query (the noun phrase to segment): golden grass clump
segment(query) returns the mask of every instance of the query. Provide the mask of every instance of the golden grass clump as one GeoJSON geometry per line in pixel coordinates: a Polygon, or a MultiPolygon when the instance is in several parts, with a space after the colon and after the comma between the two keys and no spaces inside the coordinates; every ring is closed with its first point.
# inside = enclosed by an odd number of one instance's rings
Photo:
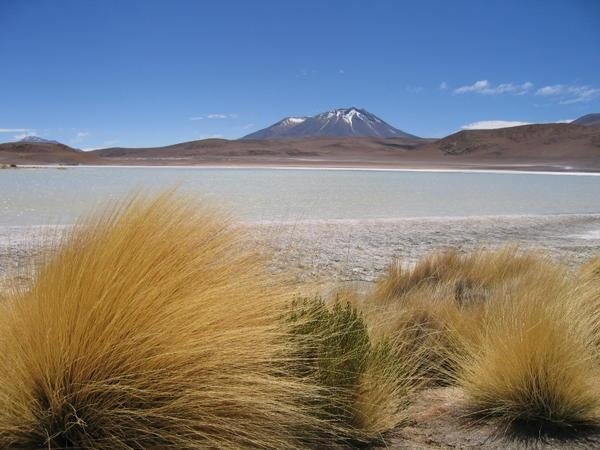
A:
{"type": "Polygon", "coordinates": [[[575,274],[541,254],[512,247],[504,247],[494,250],[478,250],[464,255],[452,250],[431,254],[412,266],[393,264],[360,306],[370,324],[371,333],[384,338],[395,335],[411,353],[424,352],[428,357],[414,360],[424,365],[421,369],[430,384],[458,384],[465,391],[469,409],[478,417],[494,417],[513,424],[524,423],[548,430],[600,424],[600,370],[598,352],[600,341],[600,258],[592,259],[575,274]]]}
{"type": "Polygon", "coordinates": [[[459,355],[464,349],[465,341],[477,340],[486,302],[499,287],[510,286],[516,290],[520,279],[537,270],[544,264],[544,259],[533,253],[522,252],[513,245],[491,250],[479,249],[471,253],[462,254],[453,249],[431,253],[411,266],[395,261],[380,279],[360,307],[373,324],[372,333],[382,336],[397,336],[412,353],[427,353],[427,358],[416,358],[422,366],[421,371],[430,384],[450,384],[456,373],[459,355]]]}
{"type": "Polygon", "coordinates": [[[401,298],[414,290],[426,287],[437,287],[452,288],[452,293],[456,301],[462,303],[474,302],[484,300],[489,290],[499,284],[503,284],[521,276],[538,267],[539,255],[531,252],[520,252],[517,246],[506,246],[491,250],[479,249],[470,253],[462,254],[455,249],[449,249],[431,253],[420,260],[413,266],[405,265],[398,261],[389,267],[386,274],[379,280],[373,292],[372,299],[380,303],[401,298]]]}
{"type": "Polygon", "coordinates": [[[51,448],[237,448],[296,448],[307,444],[297,437],[309,438],[317,422],[306,405],[318,392],[310,382],[291,376],[290,343],[282,316],[287,312],[289,296],[273,276],[266,273],[261,259],[240,240],[240,233],[222,215],[208,207],[167,193],[153,198],[138,197],[77,223],[40,267],[34,280],[25,288],[14,288],[2,302],[0,318],[0,447],[51,448]]]}
{"type": "Polygon", "coordinates": [[[458,376],[458,383],[466,393],[470,408],[475,415],[498,418],[506,423],[532,426],[541,432],[550,432],[600,424],[600,367],[596,358],[598,349],[594,347],[595,331],[593,321],[584,305],[586,295],[563,268],[546,263],[545,269],[522,279],[517,290],[507,285],[496,291],[487,303],[480,339],[467,345],[467,355],[462,362],[458,376]]]}

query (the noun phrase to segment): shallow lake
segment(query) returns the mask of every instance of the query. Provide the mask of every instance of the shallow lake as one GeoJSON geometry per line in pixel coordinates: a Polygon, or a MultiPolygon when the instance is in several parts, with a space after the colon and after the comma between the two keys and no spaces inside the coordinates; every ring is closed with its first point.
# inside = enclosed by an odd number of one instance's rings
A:
{"type": "Polygon", "coordinates": [[[74,167],[61,170],[54,168],[37,168],[0,171],[0,225],[62,224],[72,223],[77,216],[99,202],[117,198],[129,192],[159,190],[177,186],[183,192],[202,195],[222,204],[238,217],[248,221],[289,221],[343,219],[389,219],[411,217],[510,215],[588,213],[600,213],[600,176],[589,175],[506,173],[293,169],[149,168],[145,167],[74,167]]]}

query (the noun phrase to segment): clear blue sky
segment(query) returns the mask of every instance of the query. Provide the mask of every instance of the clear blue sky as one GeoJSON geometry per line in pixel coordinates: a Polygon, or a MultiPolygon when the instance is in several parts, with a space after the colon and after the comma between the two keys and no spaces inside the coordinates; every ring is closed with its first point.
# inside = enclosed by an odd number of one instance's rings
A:
{"type": "Polygon", "coordinates": [[[311,115],[333,108],[354,105],[368,109],[396,127],[421,136],[442,136],[479,121],[548,122],[572,119],[589,112],[600,112],[600,0],[490,1],[311,1],[240,1],[1,0],[0,9],[0,141],[7,141],[29,132],[82,148],[160,145],[212,136],[236,138],[290,115],[311,115]]]}

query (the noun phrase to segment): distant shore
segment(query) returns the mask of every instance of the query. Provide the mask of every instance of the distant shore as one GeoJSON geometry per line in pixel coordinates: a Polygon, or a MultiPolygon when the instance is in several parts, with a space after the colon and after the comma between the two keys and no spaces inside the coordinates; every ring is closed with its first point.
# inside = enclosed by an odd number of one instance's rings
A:
{"type": "Polygon", "coordinates": [[[180,165],[136,164],[63,165],[59,164],[33,164],[29,165],[20,165],[11,168],[37,169],[43,169],[47,168],[62,169],[89,168],[124,168],[129,169],[133,168],[148,169],[220,169],[243,170],[251,169],[256,170],[317,170],[340,171],[368,171],[401,172],[454,173],[497,173],[561,175],[600,176],[600,171],[592,170],[588,171],[574,170],[568,166],[563,166],[561,170],[552,170],[548,167],[532,166],[537,168],[524,168],[527,166],[519,166],[512,168],[467,167],[441,167],[437,166],[407,167],[386,166],[382,165],[362,166],[341,165],[337,166],[320,165],[275,165],[233,164],[229,165],[209,164],[180,165]]]}

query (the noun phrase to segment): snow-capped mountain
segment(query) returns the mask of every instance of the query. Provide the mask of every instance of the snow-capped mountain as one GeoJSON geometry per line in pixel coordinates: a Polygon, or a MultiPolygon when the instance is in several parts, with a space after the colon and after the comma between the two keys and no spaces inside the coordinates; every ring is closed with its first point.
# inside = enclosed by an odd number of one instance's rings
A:
{"type": "Polygon", "coordinates": [[[375,115],[363,109],[352,107],[337,109],[321,113],[311,117],[288,117],[266,128],[250,134],[241,139],[267,139],[290,138],[326,137],[376,137],[383,138],[398,137],[416,139],[416,136],[406,133],[390,125],[375,115]]]}
{"type": "Polygon", "coordinates": [[[28,143],[51,144],[59,144],[59,142],[58,141],[45,139],[37,136],[26,136],[17,142],[28,143]]]}

